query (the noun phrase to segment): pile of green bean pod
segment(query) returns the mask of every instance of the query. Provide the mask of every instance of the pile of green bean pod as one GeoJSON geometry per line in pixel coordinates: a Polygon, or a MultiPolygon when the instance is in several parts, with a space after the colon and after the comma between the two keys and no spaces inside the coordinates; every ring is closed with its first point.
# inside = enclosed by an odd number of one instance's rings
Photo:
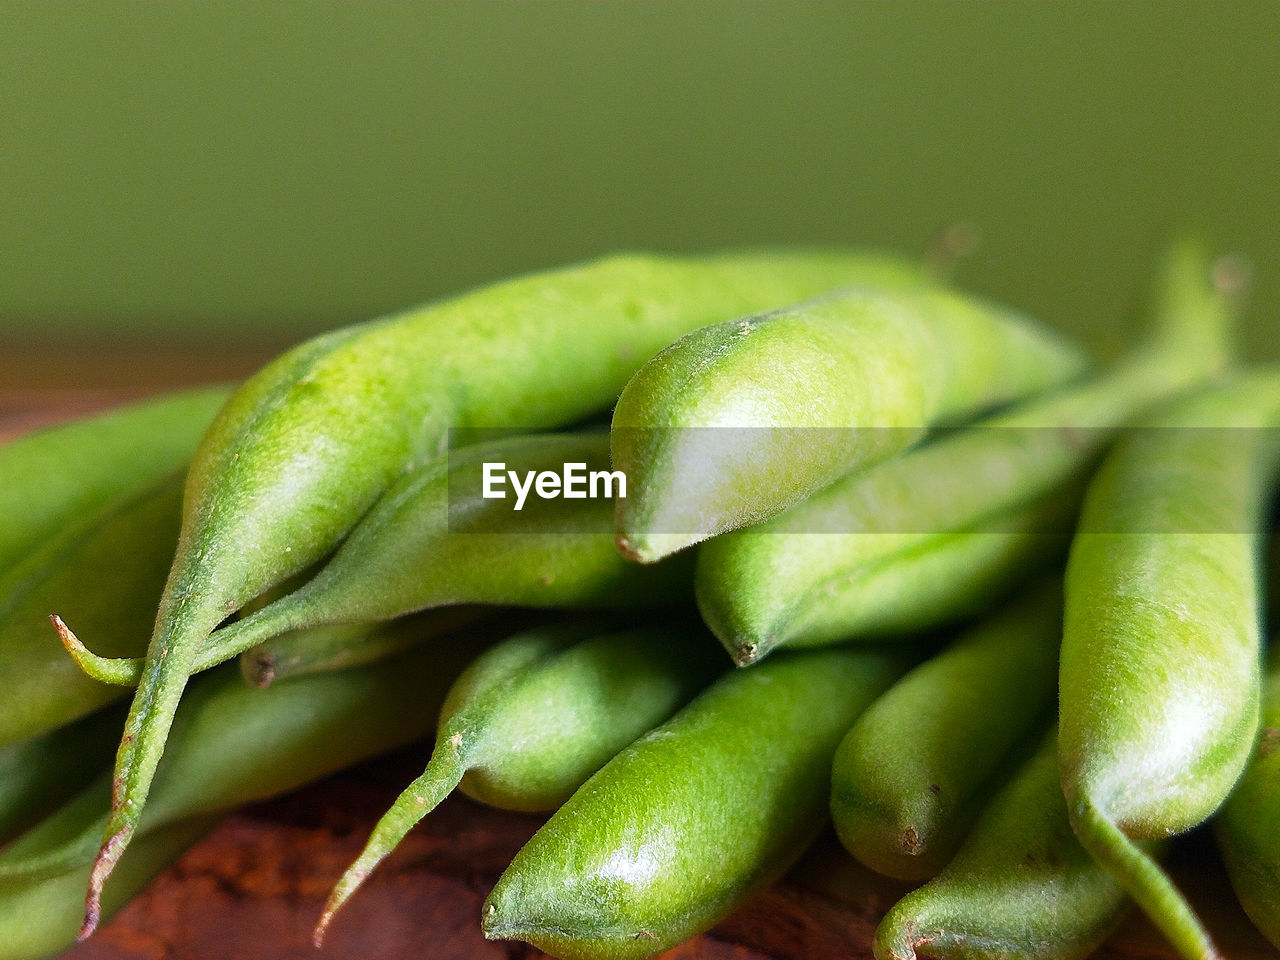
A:
{"type": "Polygon", "coordinates": [[[54,956],[86,936],[231,809],[289,791],[386,750],[415,749],[421,763],[314,917],[316,946],[380,862],[454,790],[485,806],[550,814],[485,898],[475,936],[523,940],[562,960],[643,960],[708,931],[786,873],[827,826],[852,857],[912,890],[886,911],[871,943],[849,943],[848,954],[887,960],[1079,960],[1092,954],[1134,905],[1184,960],[1227,959],[1161,861],[1180,834],[1211,820],[1238,898],[1262,936],[1280,948],[1280,654],[1264,669],[1266,536],[1280,469],[1280,367],[1234,368],[1230,348],[1241,292],[1202,242],[1180,238],[1156,268],[1142,343],[1106,370],[1094,370],[1079,347],[1015,309],[947,287],[910,259],[846,250],[756,250],[689,258],[626,254],[518,278],[301,343],[238,388],[188,391],[39,432],[0,447],[0,960],[54,956]]]}

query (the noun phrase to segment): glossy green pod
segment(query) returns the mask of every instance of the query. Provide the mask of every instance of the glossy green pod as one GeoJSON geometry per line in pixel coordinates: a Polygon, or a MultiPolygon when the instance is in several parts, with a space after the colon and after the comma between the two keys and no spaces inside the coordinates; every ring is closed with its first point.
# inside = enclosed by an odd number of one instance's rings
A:
{"type": "MultiPolygon", "coordinates": [[[[213,633],[192,667],[229,658],[282,633],[334,624],[370,624],[434,607],[481,604],[528,607],[617,608],[669,605],[688,597],[692,585],[690,562],[683,560],[647,568],[626,562],[612,547],[612,502],[608,498],[529,500],[516,512],[513,499],[485,498],[482,493],[483,463],[502,463],[519,471],[560,471],[565,463],[584,463],[587,470],[608,470],[608,437],[603,433],[529,435],[493,441],[457,450],[405,476],[363,519],[331,559],[310,581],[243,619],[213,633]]],[[[143,665],[99,658],[72,642],[73,654],[88,674],[109,683],[137,682],[143,665]]]]}
{"type": "Polygon", "coordinates": [[[602,634],[599,626],[575,624],[536,628],[508,638],[477,659],[454,684],[442,709],[435,747],[424,773],[404,791],[375,828],[366,848],[338,882],[327,903],[315,934],[318,945],[335,913],[407,832],[456,788],[481,802],[507,809],[534,811],[554,810],[621,749],[669,717],[724,667],[723,657],[704,630],[670,623],[602,634]]]}
{"type": "MultiPolygon", "coordinates": [[[[889,592],[872,570],[888,570],[904,556],[930,553],[959,580],[981,577],[981,568],[958,555],[947,565],[948,551],[980,549],[953,533],[982,524],[1045,496],[1072,497],[1117,428],[1149,403],[1208,378],[1224,365],[1238,304],[1232,287],[1216,276],[1212,261],[1194,241],[1183,241],[1169,249],[1155,285],[1150,341],[1115,369],[1087,383],[1032,400],[965,429],[949,432],[900,456],[843,479],[767,523],[708,541],[699,551],[696,588],[702,616],[738,663],[752,662],[780,645],[815,645],[931,627],[976,612],[999,592],[953,591],[961,606],[953,606],[945,576],[930,589],[889,592]]],[[[1029,545],[1024,572],[1015,566],[992,567],[987,583],[1015,584],[1056,556],[1063,545],[1059,536],[1047,536],[1029,545]]],[[[1066,535],[1072,516],[1065,508],[1061,515],[1048,517],[1044,532],[1066,535]]]]}
{"type": "Polygon", "coordinates": [[[1240,901],[1251,920],[1273,945],[1280,949],[1280,646],[1273,641],[1266,678],[1262,724],[1253,759],[1215,820],[1216,836],[1233,886],[1240,901]]]}
{"type": "Polygon", "coordinates": [[[30,554],[4,578],[7,587],[0,604],[0,745],[10,744],[69,723],[124,695],[124,691],[85,677],[59,647],[48,616],[58,611],[101,637],[103,652],[114,656],[139,654],[145,649],[144,636],[162,590],[178,530],[180,515],[181,477],[174,475],[101,512],[92,523],[30,554]]]}
{"type": "Polygon", "coordinates": [[[115,810],[103,841],[102,868],[108,871],[136,825],[178,701],[206,638],[228,614],[291,574],[323,559],[403,471],[443,453],[452,429],[538,430],[576,422],[610,405],[638,365],[679,335],[708,323],[807,297],[836,286],[916,272],[901,261],[845,250],[765,251],[681,258],[628,254],[508,280],[443,302],[324,335],[292,349],[246,382],[225,405],[194,454],[186,492],[182,533],[118,756],[115,810]]]}
{"type": "Polygon", "coordinates": [[[123,711],[104,711],[84,718],[79,721],[0,748],[0,846],[83,788],[110,765],[123,711]]]}
{"type": "Polygon", "coordinates": [[[950,860],[1015,758],[1030,739],[1038,737],[1056,705],[1057,655],[1061,634],[1061,588],[1056,580],[1037,589],[964,634],[946,649],[901,679],[859,717],[838,747],[832,765],[831,814],[840,842],[865,865],[895,878],[922,881],[935,876],[950,860]]]}
{"type": "Polygon", "coordinates": [[[933,425],[968,417],[981,410],[1061,383],[1082,373],[1086,362],[1078,349],[1012,311],[932,286],[892,291],[864,288],[830,295],[762,315],[722,323],[689,334],[653,358],[628,382],[615,409],[612,428],[614,465],[628,475],[635,492],[616,506],[619,549],[634,559],[649,563],[705,539],[772,517],[861,466],[881,460],[915,442],[933,425]]]}
{"type": "Polygon", "coordinates": [[[1053,736],[1049,736],[1038,751],[992,801],[953,860],[938,876],[897,903],[878,925],[873,945],[876,960],[913,960],[923,956],[935,960],[1081,960],[1103,942],[1121,916],[1127,900],[1118,883],[1090,857],[1072,833],[1058,778],[1053,736]]]}
{"type": "MultiPolygon", "coordinates": [[[[37,960],[58,955],[73,946],[83,917],[84,891],[91,865],[85,862],[46,877],[0,879],[0,960],[37,960]]],[[[141,836],[119,863],[102,903],[102,918],[108,918],[149,885],[151,881],[188,848],[216,826],[221,817],[215,814],[181,821],[141,836]]]]}
{"type": "Polygon", "coordinates": [[[709,928],[751,894],[775,879],[798,857],[826,823],[832,752],[854,718],[901,673],[905,664],[880,652],[832,649],[783,655],[755,669],[729,672],[671,719],[620,752],[566,802],[518,853],[485,902],[481,923],[489,939],[522,939],[564,960],[619,960],[652,956],[709,928]]]}
{"type": "MultiPolygon", "coordinates": [[[[139,828],[144,834],[194,816],[217,813],[292,790],[364,759],[404,745],[428,733],[449,685],[477,650],[472,644],[455,642],[361,668],[313,674],[259,689],[245,685],[233,664],[208,674],[192,685],[173,725],[171,747],[157,772],[154,793],[139,828]]],[[[110,808],[111,782],[108,770],[102,777],[0,853],[0,879],[48,877],[93,862],[110,808]]]]}
{"type": "Polygon", "coordinates": [[[27,434],[0,447],[0,576],[50,539],[79,526],[116,501],[185,466],[215,414],[231,392],[228,387],[207,387],[170,394],[27,434]]]}
{"type": "Polygon", "coordinates": [[[1085,847],[1117,878],[1184,958],[1195,960],[1220,956],[1194,913],[1166,875],[1132,841],[1169,836],[1189,829],[1215,813],[1243,771],[1255,741],[1259,721],[1261,556],[1264,514],[1280,463],[1280,369],[1264,368],[1205,389],[1161,409],[1151,423],[1120,440],[1091,481],[1067,567],[1060,675],[1060,758],[1062,781],[1072,824],[1085,847]]]}

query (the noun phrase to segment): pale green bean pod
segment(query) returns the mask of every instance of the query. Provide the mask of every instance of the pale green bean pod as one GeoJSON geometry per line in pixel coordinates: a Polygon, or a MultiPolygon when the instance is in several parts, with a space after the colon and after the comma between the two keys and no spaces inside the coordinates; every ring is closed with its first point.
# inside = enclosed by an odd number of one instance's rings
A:
{"type": "Polygon", "coordinates": [[[831,804],[833,822],[843,846],[866,865],[889,876],[916,881],[930,879],[949,862],[993,792],[1005,780],[1012,761],[1024,758],[1030,741],[1039,737],[1056,704],[1057,655],[1061,632],[1061,588],[1056,580],[1040,587],[973,628],[894,685],[858,718],[839,746],[833,762],[831,804]]]}
{"type": "Polygon", "coordinates": [[[142,637],[154,615],[176,540],[180,516],[181,478],[175,475],[111,506],[70,536],[56,538],[14,567],[4,579],[7,589],[0,602],[0,747],[65,725],[124,695],[124,691],[85,677],[59,646],[48,616],[57,610],[90,628],[101,640],[103,652],[115,656],[137,656],[145,649],[142,637]]]}
{"type": "Polygon", "coordinates": [[[1186,960],[1221,957],[1180,891],[1134,841],[1167,837],[1190,829],[1214,814],[1241,775],[1254,745],[1259,719],[1262,520],[1280,465],[1280,370],[1269,368],[1238,376],[1170,404],[1114,447],[1091,482],[1068,563],[1060,681],[1060,762],[1063,787],[1073,828],[1091,854],[1107,867],[1186,960]]]}
{"type": "MultiPolygon", "coordinates": [[[[39,960],[61,954],[74,945],[83,919],[84,893],[91,867],[88,861],[38,879],[23,877],[0,879],[0,960],[39,960]]],[[[108,918],[124,906],[188,848],[217,825],[221,817],[205,815],[174,823],[142,835],[121,860],[101,903],[101,918],[108,918]]]]}
{"type": "Polygon", "coordinates": [[[565,960],[621,960],[650,957],[704,931],[792,864],[825,824],[831,757],[839,738],[862,710],[901,673],[906,663],[881,653],[863,650],[830,650],[787,654],[751,670],[729,672],[671,719],[620,752],[566,802],[519,852],[488,897],[482,911],[483,930],[489,939],[521,939],[565,960]]]}
{"type": "MultiPolygon", "coordinates": [[[[582,463],[590,471],[608,471],[608,436],[585,433],[511,437],[456,450],[405,476],[362,520],[334,556],[309,581],[254,613],[213,633],[192,666],[220,662],[288,631],[355,624],[360,635],[372,624],[433,607],[481,604],[541,608],[613,609],[665,606],[687,599],[691,590],[690,564],[686,558],[648,568],[631,564],[615,552],[611,535],[613,507],[611,498],[529,500],[516,512],[514,497],[486,498],[483,494],[483,464],[500,462],[520,473],[560,470],[567,463],[582,463]]],[[[68,632],[65,636],[74,655],[89,675],[110,683],[136,683],[144,671],[141,661],[104,659],[82,648],[68,632]]]]}
{"type": "MultiPolygon", "coordinates": [[[[454,643],[355,669],[306,675],[261,690],[248,686],[231,664],[200,679],[185,700],[173,726],[173,744],[157,774],[155,795],[139,828],[143,834],[293,790],[358,761],[407,744],[429,732],[447,688],[476,650],[470,643],[454,643]]],[[[93,865],[103,827],[109,815],[112,784],[108,770],[98,780],[0,852],[0,885],[21,881],[32,883],[93,865]]]]}
{"type": "Polygon", "coordinates": [[[201,436],[231,392],[227,387],[206,387],[165,395],[27,434],[0,447],[0,583],[9,569],[53,538],[63,537],[94,519],[100,511],[185,466],[201,436]]]}
{"type": "Polygon", "coordinates": [[[1239,298],[1197,243],[1185,239],[1170,249],[1156,283],[1150,341],[1111,371],[1089,382],[1029,401],[968,428],[946,433],[912,451],[840,480],[769,522],[709,541],[699,550],[696,586],[702,616],[739,664],[753,662],[780,645],[815,645],[922,630],[974,615],[1020,581],[1055,560],[1065,548],[1082,482],[1117,429],[1146,405],[1209,378],[1225,364],[1239,298]],[[1007,517],[1047,498],[1059,506],[1042,514],[1041,538],[1017,538],[1018,554],[1004,552],[990,535],[1012,522],[1019,533],[1027,530],[1007,517]],[[937,574],[925,590],[907,577],[892,577],[894,567],[928,555],[937,574]],[[981,532],[985,546],[964,531],[981,532]]]}
{"type": "Polygon", "coordinates": [[[985,409],[1058,385],[1083,373],[1086,363],[1079,349],[1013,311],[938,288],[921,287],[891,291],[864,288],[837,293],[765,314],[726,322],[691,333],[653,358],[628,382],[613,413],[613,464],[628,475],[635,492],[617,505],[619,549],[634,559],[650,563],[695,543],[770,518],[858,468],[883,459],[918,441],[930,426],[966,419],[985,409]]]}
{"type": "Polygon", "coordinates": [[[669,717],[726,665],[706,630],[668,622],[619,632],[602,631],[600,625],[562,624],[531,629],[506,639],[476,660],[454,684],[442,709],[435,747],[425,770],[401,795],[377,825],[363,852],[343,875],[330,896],[314,936],[318,945],[337,910],[408,831],[456,788],[488,805],[517,810],[554,810],[621,749],[669,717]]]}
{"type": "Polygon", "coordinates": [[[1273,641],[1266,681],[1261,729],[1250,764],[1215,820],[1216,836],[1235,891],[1249,917],[1270,942],[1280,950],[1280,646],[1273,641]]]}
{"type": "Polygon", "coordinates": [[[1127,901],[1121,886],[1091,858],[1072,834],[1058,779],[1054,737],[1049,736],[1035,755],[993,799],[952,862],[933,880],[908,895],[890,910],[876,930],[874,945],[875,960],[913,960],[923,956],[935,960],[1082,960],[1102,943],[1119,920],[1127,901]]]}
{"type": "Polygon", "coordinates": [[[0,748],[0,847],[84,787],[109,766],[122,712],[109,711],[88,716],[79,721],[0,748]]]}

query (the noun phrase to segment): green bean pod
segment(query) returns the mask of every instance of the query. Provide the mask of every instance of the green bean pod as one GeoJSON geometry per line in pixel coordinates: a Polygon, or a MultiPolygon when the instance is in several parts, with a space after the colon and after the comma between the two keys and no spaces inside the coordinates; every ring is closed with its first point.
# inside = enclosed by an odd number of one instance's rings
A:
{"type": "Polygon", "coordinates": [[[101,639],[103,652],[114,656],[139,654],[145,649],[143,640],[164,584],[179,525],[181,478],[173,475],[98,514],[93,523],[30,554],[4,578],[8,588],[0,602],[0,738],[0,745],[15,743],[73,721],[122,696],[124,692],[84,677],[58,646],[48,618],[56,610],[91,628],[101,639]]]}
{"type": "Polygon", "coordinates": [[[240,655],[241,673],[247,683],[262,689],[282,679],[318,672],[362,666],[403,653],[421,644],[474,625],[485,617],[479,608],[453,607],[392,621],[373,624],[337,624],[287,632],[256,645],[240,655]]]}
{"type": "Polygon", "coordinates": [[[831,815],[842,845],[867,866],[895,878],[922,881],[935,876],[951,859],[1010,764],[1030,738],[1038,736],[1056,704],[1057,654],[1061,633],[1061,589],[1056,581],[1034,590],[1017,603],[967,632],[946,650],[913,670],[860,716],[840,744],[832,765],[831,815]]]}
{"type": "Polygon", "coordinates": [[[182,468],[193,454],[200,437],[230,393],[227,387],[208,387],[178,392],[28,434],[0,447],[0,576],[50,539],[79,526],[116,501],[182,468]]]}
{"type": "Polygon", "coordinates": [[[205,639],[227,615],[287,576],[322,559],[403,471],[443,453],[452,429],[538,430],[576,422],[610,405],[637,366],[675,337],[707,323],[811,296],[841,284],[915,275],[915,269],[896,260],[839,250],[734,253],[682,259],[630,254],[509,280],[444,302],[324,335],[292,349],[249,380],[232,396],[204,437],[193,459],[184,504],[183,530],[118,756],[114,812],[104,838],[99,877],[127,845],[151,782],[174,711],[205,639]]]}
{"type": "MultiPolygon", "coordinates": [[[[884,547],[894,538],[897,549],[851,573],[847,579],[814,596],[800,617],[805,623],[841,624],[846,640],[878,640],[909,637],[981,616],[1028,577],[1047,572],[1065,556],[1071,537],[1066,531],[1077,513],[1081,488],[1077,485],[985,518],[971,527],[931,536],[870,535],[885,538],[884,547]]],[[[745,666],[759,661],[775,648],[772,642],[734,646],[729,649],[737,665],[745,666]]],[[[836,642],[835,635],[790,641],[787,646],[802,648],[824,647],[836,642]]]]}
{"type": "Polygon", "coordinates": [[[1238,898],[1252,921],[1274,946],[1280,949],[1280,646],[1273,645],[1267,671],[1262,728],[1249,766],[1215,820],[1216,837],[1238,898]]]}
{"type": "Polygon", "coordinates": [[[537,811],[556,809],[616,753],[681,708],[724,664],[705,631],[668,624],[600,635],[599,627],[576,624],[543,627],[517,634],[485,653],[462,674],[445,700],[433,753],[424,773],[405,790],[375,828],[362,854],[343,875],[327,902],[314,936],[318,946],[335,913],[410,829],[456,788],[481,802],[507,809],[537,811]]]}
{"type": "MultiPolygon", "coordinates": [[[[145,834],[192,817],[229,811],[238,806],[284,793],[362,760],[414,741],[429,731],[447,688],[476,650],[471,644],[451,644],[361,668],[304,676],[261,690],[245,685],[234,665],[212,672],[193,685],[174,722],[171,747],[157,772],[155,790],[139,829],[145,834]]],[[[103,827],[109,815],[112,784],[109,772],[0,853],[0,879],[49,877],[94,862],[103,827]]]]}
{"type": "Polygon", "coordinates": [[[875,960],[915,960],[918,956],[944,960],[1078,960],[1088,955],[1106,939],[1123,912],[1127,899],[1117,882],[1089,856],[1072,833],[1058,778],[1054,739],[1052,735],[992,801],[953,860],[938,876],[897,903],[878,925],[873,944],[875,960]]]}
{"type": "Polygon", "coordinates": [[[1081,373],[1086,363],[1078,349],[1012,311],[940,289],[921,286],[892,292],[866,288],[835,294],[759,316],[725,322],[689,334],[649,361],[626,385],[615,409],[612,432],[614,465],[625,472],[636,490],[617,507],[618,545],[623,552],[642,563],[654,561],[700,541],[772,517],[856,469],[882,459],[916,442],[928,428],[1061,383],[1081,373]]]}
{"type": "Polygon", "coordinates": [[[709,928],[751,894],[782,874],[825,825],[831,755],[853,719],[902,672],[904,663],[873,650],[832,650],[792,654],[747,671],[731,671],[667,722],[627,747],[582,786],[522,848],[487,899],[482,912],[483,930],[489,939],[521,939],[565,960],[614,960],[652,956],[709,928]]]}
{"type": "MultiPolygon", "coordinates": [[[[86,862],[40,879],[24,878],[0,879],[0,960],[37,960],[58,955],[74,945],[83,914],[84,892],[91,865],[86,862]]],[[[217,825],[221,816],[197,816],[142,835],[121,860],[102,901],[102,918],[109,917],[149,885],[151,881],[188,848],[217,825]]]]}
{"type": "MultiPolygon", "coordinates": [[[[900,553],[930,551],[942,559],[953,546],[976,549],[953,535],[1046,496],[1072,497],[1117,429],[1148,404],[1202,381],[1223,367],[1238,304],[1231,288],[1216,277],[1209,259],[1194,242],[1184,241],[1170,248],[1155,286],[1151,341],[1112,371],[1085,384],[1030,401],[967,428],[943,434],[931,442],[841,480],[766,523],[712,540],[699,549],[696,589],[703,617],[739,664],[753,661],[780,645],[816,645],[940,625],[976,611],[1000,592],[956,591],[965,608],[951,606],[944,577],[941,592],[886,593],[868,570],[892,567],[900,553]]],[[[1016,584],[1057,554],[1061,538],[1045,535],[1026,556],[1025,574],[1016,567],[992,568],[988,583],[1016,584]]],[[[982,572],[958,555],[951,567],[954,576],[979,578],[982,572]]],[[[1045,533],[1070,530],[1071,512],[1046,519],[1045,533]]]]}
{"type": "Polygon", "coordinates": [[[1260,674],[1260,570],[1263,517],[1280,462],[1280,370],[1269,368],[1234,378],[1163,408],[1149,429],[1138,430],[1117,444],[1090,484],[1068,565],[1060,680],[1060,756],[1062,783],[1073,827],[1085,847],[1111,871],[1183,957],[1193,960],[1221,956],[1178,889],[1132,841],[1170,836],[1200,824],[1220,806],[1245,767],[1258,730],[1260,674]]]}
{"type": "MultiPolygon", "coordinates": [[[[584,433],[521,436],[480,444],[451,453],[405,476],[366,516],[330,560],[310,581],[247,617],[213,633],[192,667],[230,658],[282,633],[334,624],[371,624],[426,609],[463,604],[607,609],[671,604],[687,597],[692,581],[688,562],[679,561],[646,569],[627,562],[612,548],[612,503],[609,499],[529,500],[521,511],[513,511],[513,499],[485,498],[482,493],[482,464],[495,461],[523,471],[557,470],[570,461],[607,471],[608,435],[584,433]]],[[[111,660],[94,655],[68,637],[73,654],[84,670],[97,679],[115,683],[138,682],[144,668],[138,660],[111,660]]]]}
{"type": "Polygon", "coordinates": [[[40,734],[26,740],[0,748],[0,846],[84,787],[99,772],[109,767],[120,717],[113,711],[106,715],[94,714],[66,726],[40,734]]]}

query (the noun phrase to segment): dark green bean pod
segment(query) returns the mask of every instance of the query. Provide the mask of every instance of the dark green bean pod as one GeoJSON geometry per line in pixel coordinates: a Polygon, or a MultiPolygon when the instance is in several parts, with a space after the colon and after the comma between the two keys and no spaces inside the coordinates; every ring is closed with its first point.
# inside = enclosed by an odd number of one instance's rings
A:
{"type": "MultiPolygon", "coordinates": [[[[626,562],[612,546],[612,501],[605,499],[528,501],[518,513],[511,499],[483,498],[481,491],[482,464],[488,460],[524,470],[560,470],[566,462],[586,463],[588,469],[608,470],[608,436],[586,433],[513,437],[461,449],[407,475],[371,510],[328,563],[306,584],[245,618],[213,633],[193,666],[224,660],[285,632],[332,624],[370,624],[425,609],[454,604],[481,604],[529,607],[614,608],[666,605],[688,598],[692,574],[686,560],[645,568],[626,562]]],[[[69,645],[84,670],[97,679],[114,683],[138,682],[143,666],[137,661],[113,661],[93,655],[68,636],[69,645]]]]}
{"type": "Polygon", "coordinates": [[[25,435],[0,447],[0,577],[47,541],[80,526],[112,503],[182,468],[190,458],[202,434],[230,393],[229,387],[208,387],[171,394],[25,435]]]}
{"type": "Polygon", "coordinates": [[[734,253],[682,259],[630,254],[509,280],[444,302],[318,337],[289,351],[245,383],[224,406],[193,458],[184,504],[184,526],[117,761],[118,788],[95,879],[103,875],[127,844],[143,806],[178,700],[207,636],[229,614],[282,579],[324,558],[403,471],[443,453],[452,428],[543,429],[577,422],[611,404],[639,364],[681,334],[709,323],[814,295],[838,285],[913,276],[915,269],[896,260],[839,250],[734,253]]]}
{"type": "Polygon", "coordinates": [[[474,625],[486,616],[479,608],[454,607],[378,624],[337,624],[287,632],[256,645],[240,655],[240,667],[244,679],[253,686],[264,688],[277,681],[310,673],[363,666],[407,651],[421,644],[474,625]]]}
{"type": "Polygon", "coordinates": [[[1233,886],[1241,903],[1254,923],[1273,945],[1280,949],[1280,646],[1273,641],[1266,681],[1262,727],[1251,763],[1215,820],[1216,835],[1233,886]]]}
{"type": "Polygon", "coordinates": [[[996,795],[953,860],[935,879],[909,894],[889,911],[875,932],[874,953],[877,960],[915,960],[918,956],[942,960],[1078,960],[1090,954],[1110,934],[1128,901],[1118,883],[1089,856],[1072,833],[1058,779],[1054,739],[1051,735],[1024,768],[996,795]]]}
{"type": "Polygon", "coordinates": [[[566,802],[519,852],[484,904],[481,923],[489,939],[521,939],[565,960],[617,960],[650,957],[709,928],[793,863],[827,822],[831,755],[848,726],[903,670],[905,663],[873,650],[829,650],[783,655],[755,669],[729,672],[671,719],[620,752],[566,802]]]}
{"type": "Polygon", "coordinates": [[[1073,827],[1085,847],[1112,872],[1184,958],[1195,960],[1220,956],[1199,920],[1169,878],[1133,841],[1171,836],[1197,826],[1220,806],[1243,771],[1255,742],[1259,722],[1261,559],[1264,509],[1275,489],[1280,452],[1280,369],[1269,368],[1233,378],[1167,406],[1151,422],[1118,442],[1091,482],[1068,563],[1060,681],[1060,758],[1063,787],[1073,827]]]}
{"type": "Polygon", "coordinates": [[[86,717],[75,723],[37,735],[24,741],[0,748],[0,846],[83,788],[99,773],[110,766],[122,711],[108,711],[86,717]]]}
{"type": "Polygon", "coordinates": [[[14,743],[71,722],[120,697],[125,692],[85,677],[58,646],[48,618],[51,612],[60,611],[91,628],[102,640],[103,651],[115,656],[140,654],[145,648],[144,637],[162,589],[176,539],[180,516],[181,478],[175,475],[102,512],[90,525],[31,554],[5,578],[8,588],[0,604],[0,745],[14,743]]]}
{"type": "MultiPolygon", "coordinates": [[[[1079,510],[1080,486],[1074,486],[989,517],[971,527],[944,534],[901,538],[896,550],[856,571],[845,581],[813,597],[804,620],[843,623],[848,639],[873,640],[908,637],[980,616],[1030,576],[1049,570],[1065,556],[1071,537],[1066,531],[1079,510]]],[[[735,662],[742,667],[756,662],[775,648],[769,643],[732,649],[735,662]]],[[[827,646],[835,642],[834,638],[819,643],[791,642],[789,646],[801,648],[827,646]]]]}
{"type": "MultiPolygon", "coordinates": [[[[211,673],[192,686],[174,722],[171,748],[157,772],[154,794],[139,828],[144,834],[195,816],[224,812],[247,803],[284,793],[366,758],[407,744],[429,732],[448,686],[476,651],[473,645],[461,643],[419,651],[367,667],[304,676],[260,690],[246,685],[232,664],[211,673]]],[[[93,862],[110,808],[111,780],[108,770],[101,778],[0,853],[0,881],[21,877],[35,879],[53,876],[93,862]]]]}
{"type": "MultiPolygon", "coordinates": [[[[780,645],[816,645],[936,626],[976,612],[1000,592],[954,591],[962,606],[952,606],[946,576],[940,578],[937,592],[909,589],[890,593],[869,570],[890,569],[902,554],[935,553],[940,572],[952,547],[977,548],[953,536],[1047,495],[1073,496],[1118,428],[1148,404],[1206,379],[1222,368],[1238,306],[1233,287],[1219,277],[1197,244],[1184,240],[1169,251],[1155,287],[1151,341],[1112,371],[1086,384],[1030,401],[841,480],[769,522],[708,541],[699,551],[696,588],[702,616],[739,664],[753,661],[780,645]]],[[[1026,566],[994,568],[988,582],[1013,585],[1055,557],[1064,544],[1058,536],[1045,536],[1026,555],[1026,566]]],[[[979,569],[958,555],[948,569],[959,581],[982,576],[979,569]]],[[[1072,513],[1065,512],[1045,525],[1044,531],[1070,531],[1072,513]]]]}
{"type": "Polygon", "coordinates": [[[1061,634],[1061,587],[1055,579],[965,634],[946,650],[913,670],[861,715],[840,744],[833,761],[831,807],[833,822],[842,844],[863,863],[887,875],[908,880],[926,880],[937,874],[954,854],[1011,763],[1031,738],[1037,738],[1056,705],[1057,655],[1061,634]]]}
{"type": "Polygon", "coordinates": [[[317,946],[337,910],[418,821],[435,808],[456,787],[481,802],[507,809],[534,811],[554,810],[621,749],[674,713],[724,666],[723,657],[703,629],[666,624],[601,635],[600,628],[575,624],[541,627],[515,635],[484,654],[463,673],[446,698],[430,763],[376,826],[366,848],[339,881],[327,903],[316,932],[317,946]]]}
{"type": "MultiPolygon", "coordinates": [[[[58,955],[74,945],[83,918],[84,892],[91,864],[84,862],[43,878],[18,877],[0,880],[0,960],[37,960],[58,955]]],[[[121,860],[102,901],[102,918],[109,917],[149,885],[152,880],[187,849],[218,824],[220,814],[181,821],[142,835],[121,860]]]]}
{"type": "Polygon", "coordinates": [[[883,459],[918,441],[930,426],[972,416],[979,411],[1062,383],[1082,373],[1086,360],[1077,348],[1013,311],[937,288],[921,286],[892,292],[865,288],[831,295],[755,317],[724,322],[689,334],[653,358],[628,382],[615,409],[612,428],[614,465],[626,473],[635,491],[617,506],[618,545],[631,558],[650,563],[695,543],[775,515],[858,468],[883,459]]]}

